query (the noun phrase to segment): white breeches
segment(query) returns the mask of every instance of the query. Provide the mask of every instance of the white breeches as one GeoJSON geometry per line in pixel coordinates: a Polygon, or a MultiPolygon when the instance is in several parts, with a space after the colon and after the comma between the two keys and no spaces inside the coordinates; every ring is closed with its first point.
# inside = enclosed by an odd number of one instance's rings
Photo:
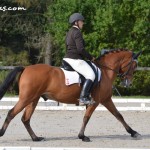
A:
{"type": "Polygon", "coordinates": [[[95,77],[95,75],[92,69],[88,64],[86,61],[79,59],[75,59],[65,58],[62,60],[64,60],[71,65],[72,68],[76,71],[82,75],[87,79],[89,79],[93,81],[94,81],[95,77]]]}

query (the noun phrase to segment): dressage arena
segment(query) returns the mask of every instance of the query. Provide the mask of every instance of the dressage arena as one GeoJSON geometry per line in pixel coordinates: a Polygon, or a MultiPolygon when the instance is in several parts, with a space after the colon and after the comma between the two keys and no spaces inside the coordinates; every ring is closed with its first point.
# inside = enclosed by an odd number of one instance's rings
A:
{"type": "MultiPolygon", "coordinates": [[[[93,113],[92,117],[89,122],[85,131],[85,135],[90,137],[91,142],[82,142],[77,136],[79,131],[81,127],[82,121],[85,111],[86,110],[35,110],[35,111],[31,120],[31,125],[33,129],[37,135],[45,137],[45,141],[37,142],[33,142],[30,137],[21,121],[22,112],[15,117],[10,124],[4,136],[0,138],[0,150],[2,146],[3,147],[37,147],[42,150],[42,147],[51,147],[59,148],[63,147],[68,148],[117,148],[147,149],[150,148],[150,111],[128,110],[130,111],[120,111],[126,121],[131,127],[142,135],[142,139],[138,140],[133,140],[130,136],[125,130],[121,123],[108,111],[98,110],[93,113]]],[[[7,114],[8,110],[4,109],[0,109],[0,127],[3,123],[7,114]]]]}

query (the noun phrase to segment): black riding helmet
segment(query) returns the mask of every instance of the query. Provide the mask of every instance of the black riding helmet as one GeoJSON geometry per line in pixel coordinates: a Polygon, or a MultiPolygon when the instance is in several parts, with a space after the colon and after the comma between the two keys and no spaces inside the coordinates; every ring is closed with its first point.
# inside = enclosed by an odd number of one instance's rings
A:
{"type": "Polygon", "coordinates": [[[75,13],[71,15],[69,19],[69,23],[72,24],[76,21],[80,20],[83,21],[84,21],[84,17],[79,13],[75,13]]]}

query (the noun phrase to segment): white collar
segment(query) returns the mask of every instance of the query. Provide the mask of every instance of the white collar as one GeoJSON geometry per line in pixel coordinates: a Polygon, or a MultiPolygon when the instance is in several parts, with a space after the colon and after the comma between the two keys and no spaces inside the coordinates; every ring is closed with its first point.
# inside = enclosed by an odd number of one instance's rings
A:
{"type": "Polygon", "coordinates": [[[80,30],[78,26],[74,25],[72,26],[80,30]]]}

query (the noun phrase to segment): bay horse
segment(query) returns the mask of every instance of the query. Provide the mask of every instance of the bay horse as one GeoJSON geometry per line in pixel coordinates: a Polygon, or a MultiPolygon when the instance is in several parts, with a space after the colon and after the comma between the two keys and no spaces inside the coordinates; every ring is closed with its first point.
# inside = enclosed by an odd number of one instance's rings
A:
{"type": "MultiPolygon", "coordinates": [[[[45,139],[42,137],[38,137],[34,132],[30,125],[30,120],[33,113],[36,107],[40,97],[43,95],[50,99],[63,103],[72,104],[77,104],[79,103],[78,99],[80,94],[81,88],[78,84],[74,84],[70,86],[65,86],[65,77],[63,72],[61,68],[48,65],[44,64],[35,64],[37,65],[32,65],[25,67],[20,66],[16,68],[9,73],[4,81],[1,85],[0,90],[0,98],[1,100],[7,90],[12,84],[18,76],[19,95],[19,99],[15,106],[9,111],[1,129],[0,130],[0,136],[3,136],[9,124],[14,117],[20,112],[24,109],[24,112],[21,120],[27,130],[33,141],[40,141],[45,139]]],[[[89,142],[90,138],[84,135],[85,129],[88,122],[92,114],[98,105],[101,104],[107,108],[122,124],[128,133],[134,138],[139,138],[142,136],[138,132],[134,131],[125,121],[123,117],[120,113],[116,108],[111,98],[112,96],[112,88],[113,82],[117,76],[117,75],[121,77],[124,85],[128,86],[132,83],[133,73],[137,66],[137,59],[142,52],[134,53],[130,50],[122,49],[117,49],[104,54],[97,58],[94,62],[96,66],[100,68],[102,73],[101,76],[101,81],[93,89],[91,95],[93,99],[96,103],[93,105],[88,105],[83,120],[82,126],[78,136],[79,139],[82,139],[82,141],[89,142]]]]}

